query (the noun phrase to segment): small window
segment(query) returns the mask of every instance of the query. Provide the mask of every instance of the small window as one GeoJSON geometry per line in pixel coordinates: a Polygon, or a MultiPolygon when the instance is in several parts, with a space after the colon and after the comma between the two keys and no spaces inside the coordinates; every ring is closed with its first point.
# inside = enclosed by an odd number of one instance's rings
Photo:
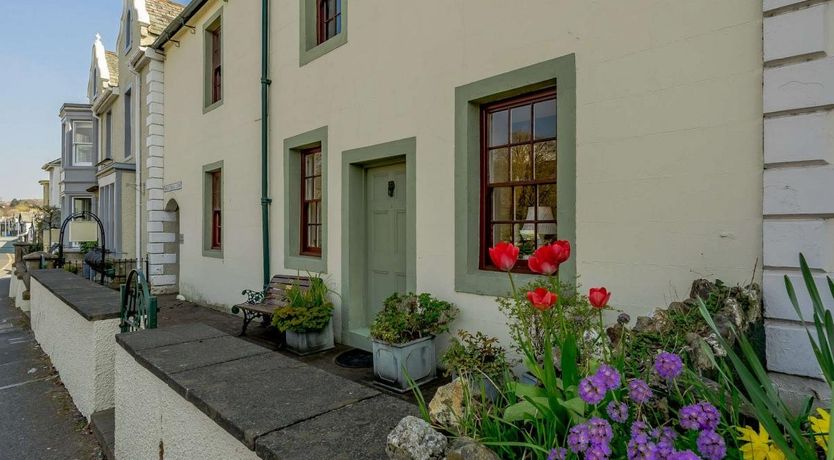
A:
{"type": "Polygon", "coordinates": [[[108,111],[105,116],[105,154],[106,159],[112,159],[112,111],[108,111]]]}
{"type": "Polygon", "coordinates": [[[218,250],[222,248],[222,209],[221,170],[210,172],[211,190],[211,240],[210,249],[214,250],[218,250]]]}
{"type": "Polygon", "coordinates": [[[321,255],[322,247],[322,154],[320,146],[301,152],[301,246],[300,251],[302,255],[321,255]]]}
{"type": "MultiPolygon", "coordinates": [[[[502,241],[512,242],[520,248],[520,258],[523,262],[539,247],[557,239],[557,173],[556,92],[552,89],[482,106],[481,115],[481,185],[482,211],[481,268],[489,268],[488,248],[502,241]]],[[[526,269],[526,263],[521,262],[519,269],[526,269]]]]}
{"type": "Polygon", "coordinates": [[[211,85],[212,89],[211,96],[211,103],[214,103],[220,100],[222,96],[222,85],[221,87],[222,77],[221,44],[221,30],[219,27],[211,32],[211,85]]]}
{"type": "Polygon", "coordinates": [[[93,123],[90,121],[76,121],[72,123],[73,165],[78,166],[91,166],[93,163],[93,123]]]}
{"type": "Polygon", "coordinates": [[[129,8],[126,13],[125,24],[125,32],[124,36],[125,40],[125,50],[130,49],[132,40],[132,13],[129,8]]]}
{"type": "Polygon", "coordinates": [[[318,0],[317,23],[317,44],[323,43],[341,33],[342,5],[342,0],[318,0]]]}
{"type": "Polygon", "coordinates": [[[72,207],[72,213],[78,213],[82,212],[91,213],[92,209],[92,198],[73,198],[72,207]]]}
{"type": "Polygon", "coordinates": [[[222,18],[221,13],[219,10],[214,17],[208,21],[208,24],[205,28],[204,41],[204,110],[208,111],[221,104],[223,96],[223,89],[222,89],[223,77],[222,69],[223,59],[222,18]]]}
{"type": "Polygon", "coordinates": [[[132,119],[132,97],[131,90],[126,90],[124,97],[124,157],[128,158],[132,156],[132,134],[133,130],[132,119]]]}

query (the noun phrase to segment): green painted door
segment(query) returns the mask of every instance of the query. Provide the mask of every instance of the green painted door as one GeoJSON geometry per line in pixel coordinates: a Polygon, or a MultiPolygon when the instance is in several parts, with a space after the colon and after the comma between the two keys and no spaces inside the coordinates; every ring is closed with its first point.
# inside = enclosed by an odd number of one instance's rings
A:
{"type": "Polygon", "coordinates": [[[406,234],[407,222],[406,199],[406,168],[404,163],[394,165],[370,168],[366,170],[366,200],[367,220],[366,247],[368,251],[366,272],[366,315],[370,323],[381,308],[384,300],[394,292],[404,292],[406,288],[406,234]]]}

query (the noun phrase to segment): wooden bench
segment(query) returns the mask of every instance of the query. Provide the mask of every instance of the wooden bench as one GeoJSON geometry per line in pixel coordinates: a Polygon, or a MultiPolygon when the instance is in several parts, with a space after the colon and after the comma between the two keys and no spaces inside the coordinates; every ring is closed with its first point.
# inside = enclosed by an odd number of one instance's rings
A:
{"type": "Polygon", "coordinates": [[[271,323],[273,313],[275,309],[286,304],[286,289],[294,285],[298,285],[302,289],[309,289],[310,281],[309,277],[282,275],[274,275],[264,291],[244,290],[241,294],[248,296],[247,301],[232,307],[232,312],[236,314],[239,312],[243,312],[243,324],[240,336],[245,335],[248,326],[255,318],[261,318],[265,326],[271,323]]]}

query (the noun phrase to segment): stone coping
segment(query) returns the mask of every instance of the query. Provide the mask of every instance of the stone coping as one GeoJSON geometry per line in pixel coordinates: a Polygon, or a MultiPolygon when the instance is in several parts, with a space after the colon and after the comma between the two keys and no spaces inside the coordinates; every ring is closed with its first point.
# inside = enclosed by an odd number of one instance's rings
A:
{"type": "Polygon", "coordinates": [[[194,323],[116,335],[116,342],[144,367],[262,458],[326,458],[337,452],[351,452],[351,458],[385,458],[386,436],[404,416],[418,414],[415,406],[371,388],[334,375],[202,324],[194,323]]]}
{"type": "Polygon", "coordinates": [[[30,275],[57,297],[87,320],[92,321],[120,318],[120,296],[118,292],[90,281],[61,269],[48,269],[46,270],[32,270],[30,275]]]}

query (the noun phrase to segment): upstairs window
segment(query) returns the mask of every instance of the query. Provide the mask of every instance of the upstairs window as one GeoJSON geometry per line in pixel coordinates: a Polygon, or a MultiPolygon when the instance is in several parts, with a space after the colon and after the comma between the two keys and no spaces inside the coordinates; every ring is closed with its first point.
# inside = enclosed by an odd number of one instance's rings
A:
{"type": "Polygon", "coordinates": [[[320,44],[337,35],[341,32],[342,6],[342,0],[318,0],[317,25],[318,39],[317,44],[320,44]]]}
{"type": "MultiPolygon", "coordinates": [[[[520,260],[526,260],[535,249],[557,239],[557,171],[556,92],[552,89],[482,106],[481,115],[481,163],[482,179],[481,196],[482,210],[481,267],[486,268],[489,263],[488,248],[502,241],[512,242],[520,248],[520,260]]],[[[519,262],[520,268],[526,269],[526,262],[519,262]]]]}
{"type": "Polygon", "coordinates": [[[210,172],[211,190],[211,238],[210,249],[217,250],[221,249],[222,245],[222,209],[221,170],[210,172]]]}
{"type": "Polygon", "coordinates": [[[133,155],[132,146],[132,134],[133,130],[132,119],[132,95],[131,90],[126,90],[124,97],[124,158],[129,158],[133,155]]]}
{"type": "Polygon", "coordinates": [[[205,28],[204,41],[204,113],[216,107],[222,103],[223,93],[222,87],[223,77],[222,69],[223,64],[222,17],[219,10],[216,15],[210,20],[205,28]]]}
{"type": "Polygon", "coordinates": [[[300,251],[302,255],[320,256],[322,249],[322,156],[321,147],[316,147],[301,152],[301,246],[300,251]]]}
{"type": "Polygon", "coordinates": [[[72,124],[72,139],[73,161],[73,166],[91,166],[93,163],[93,123],[90,121],[74,121],[72,124]]]}
{"type": "Polygon", "coordinates": [[[219,27],[211,32],[211,97],[210,101],[214,103],[220,100],[222,96],[222,88],[221,84],[222,80],[221,41],[221,29],[219,27]]]}

